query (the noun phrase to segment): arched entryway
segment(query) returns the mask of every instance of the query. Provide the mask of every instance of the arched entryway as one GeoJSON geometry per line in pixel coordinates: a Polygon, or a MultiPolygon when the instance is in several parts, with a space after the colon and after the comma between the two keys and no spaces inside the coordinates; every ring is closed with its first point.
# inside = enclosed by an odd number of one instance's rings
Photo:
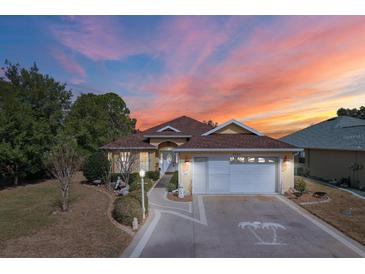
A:
{"type": "Polygon", "coordinates": [[[174,148],[177,147],[177,144],[169,141],[165,141],[167,142],[160,143],[158,146],[159,156],[159,160],[160,172],[163,174],[167,172],[173,172],[177,170],[177,160],[176,155],[173,151],[174,148]]]}

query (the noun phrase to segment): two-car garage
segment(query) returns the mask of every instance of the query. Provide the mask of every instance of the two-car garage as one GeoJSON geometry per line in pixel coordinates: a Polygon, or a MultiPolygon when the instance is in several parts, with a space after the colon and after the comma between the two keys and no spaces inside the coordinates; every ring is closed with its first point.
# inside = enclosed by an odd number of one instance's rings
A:
{"type": "Polygon", "coordinates": [[[278,191],[277,182],[278,167],[277,158],[273,157],[241,156],[211,156],[207,157],[193,157],[192,180],[192,188],[193,194],[218,194],[251,193],[274,193],[278,191]]]}

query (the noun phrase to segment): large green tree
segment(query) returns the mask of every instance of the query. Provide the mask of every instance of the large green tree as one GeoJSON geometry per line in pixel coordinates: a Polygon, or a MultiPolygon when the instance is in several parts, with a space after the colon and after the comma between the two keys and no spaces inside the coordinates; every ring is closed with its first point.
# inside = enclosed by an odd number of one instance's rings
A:
{"type": "Polygon", "coordinates": [[[337,111],[337,115],[340,116],[349,116],[362,119],[365,119],[365,106],[360,106],[358,109],[356,108],[351,109],[347,108],[348,109],[342,108],[338,109],[337,111]]]}
{"type": "Polygon", "coordinates": [[[71,107],[70,111],[65,121],[65,128],[67,133],[73,135],[77,141],[84,154],[89,154],[98,150],[101,146],[118,138],[134,132],[136,120],[131,118],[130,117],[130,112],[122,98],[114,93],[108,93],[100,95],[99,95],[89,93],[80,95],[71,107]]]}
{"type": "Polygon", "coordinates": [[[13,177],[16,184],[20,177],[31,176],[39,176],[44,174],[43,158],[45,153],[50,150],[58,131],[62,130],[65,115],[70,107],[71,101],[71,92],[65,89],[65,85],[59,83],[49,76],[41,74],[35,64],[29,70],[7,62],[5,72],[6,79],[0,79],[0,166],[2,174],[13,177]]]}

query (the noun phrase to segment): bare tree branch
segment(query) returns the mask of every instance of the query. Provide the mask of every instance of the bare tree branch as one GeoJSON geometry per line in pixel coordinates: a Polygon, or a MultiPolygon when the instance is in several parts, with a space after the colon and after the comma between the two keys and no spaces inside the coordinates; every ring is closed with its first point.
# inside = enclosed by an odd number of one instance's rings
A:
{"type": "Polygon", "coordinates": [[[73,175],[79,168],[81,163],[81,159],[76,149],[76,145],[74,140],[69,138],[63,138],[49,153],[46,165],[51,173],[57,180],[60,184],[60,187],[62,199],[62,211],[68,211],[69,203],[69,192],[71,181],[73,175]]]}
{"type": "Polygon", "coordinates": [[[137,153],[130,150],[128,151],[124,151],[120,153],[120,156],[117,161],[119,163],[120,167],[120,173],[123,180],[126,184],[129,184],[130,176],[130,175],[136,167],[139,153],[138,155],[137,153]]]}

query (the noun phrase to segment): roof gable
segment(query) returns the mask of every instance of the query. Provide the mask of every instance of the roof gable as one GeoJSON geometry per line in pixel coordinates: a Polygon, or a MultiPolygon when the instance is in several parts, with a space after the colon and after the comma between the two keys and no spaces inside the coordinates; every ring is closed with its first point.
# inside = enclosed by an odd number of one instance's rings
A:
{"type": "Polygon", "coordinates": [[[169,125],[166,126],[162,127],[161,129],[157,130],[157,132],[172,131],[176,132],[180,132],[181,131],[169,125]]]}
{"type": "MultiPolygon", "coordinates": [[[[186,116],[182,116],[177,118],[158,125],[148,129],[142,132],[144,135],[151,135],[164,132],[158,131],[164,128],[173,128],[180,131],[179,132],[179,133],[185,135],[200,135],[205,132],[213,128],[213,127],[207,124],[186,116]]],[[[176,134],[170,130],[170,133],[176,134]]]]}
{"type": "Polygon", "coordinates": [[[210,130],[202,134],[202,136],[207,136],[213,134],[236,134],[243,133],[247,134],[247,133],[259,136],[263,136],[263,134],[248,126],[244,124],[232,119],[222,124],[217,127],[210,130]],[[223,130],[226,129],[228,130],[223,130]]]}

